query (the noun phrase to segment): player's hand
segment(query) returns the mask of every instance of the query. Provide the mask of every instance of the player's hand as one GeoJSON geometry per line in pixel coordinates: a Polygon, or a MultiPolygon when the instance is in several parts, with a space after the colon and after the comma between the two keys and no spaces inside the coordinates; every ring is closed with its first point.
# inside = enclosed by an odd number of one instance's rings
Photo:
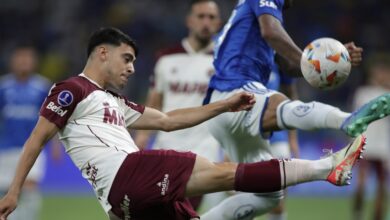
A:
{"type": "Polygon", "coordinates": [[[231,112],[235,112],[245,110],[249,110],[252,108],[256,101],[255,100],[254,94],[247,92],[241,92],[234,95],[227,99],[226,100],[228,104],[228,111],[231,112]]]}
{"type": "Polygon", "coordinates": [[[362,56],[363,48],[359,47],[358,47],[353,43],[355,42],[350,42],[343,45],[347,48],[347,49],[351,58],[351,62],[352,66],[356,66],[360,65],[360,64],[362,60],[362,56]]]}
{"type": "Polygon", "coordinates": [[[14,197],[6,195],[6,196],[1,199],[0,202],[0,220],[6,220],[9,214],[11,214],[15,209],[17,205],[17,197],[14,197]]]}

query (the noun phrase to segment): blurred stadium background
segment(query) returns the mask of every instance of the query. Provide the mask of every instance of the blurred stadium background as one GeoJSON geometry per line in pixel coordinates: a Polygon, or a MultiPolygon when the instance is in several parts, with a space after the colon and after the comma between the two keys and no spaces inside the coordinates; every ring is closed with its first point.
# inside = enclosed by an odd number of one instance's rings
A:
{"type": "MultiPolygon", "coordinates": [[[[57,81],[80,72],[86,59],[85,45],[90,32],[101,26],[115,26],[126,32],[137,41],[141,50],[136,65],[136,73],[123,93],[133,100],[143,104],[148,86],[148,79],[151,74],[156,50],[176,42],[186,35],[184,18],[188,1],[178,0],[161,0],[157,1],[147,0],[138,1],[130,0],[97,0],[91,1],[69,0],[0,0],[0,74],[7,74],[7,64],[11,48],[21,42],[33,43],[40,52],[40,63],[38,71],[53,81],[57,81]]],[[[320,37],[333,37],[343,42],[352,41],[364,47],[364,58],[377,51],[390,51],[390,2],[385,0],[346,0],[342,1],[336,0],[321,1],[295,0],[295,6],[285,13],[286,29],[301,48],[314,39],[320,37]]],[[[97,219],[105,219],[105,215],[95,199],[86,181],[84,181],[76,168],[66,156],[62,161],[54,162],[49,157],[46,176],[40,187],[45,196],[41,220],[97,219]]],[[[288,209],[289,219],[295,220],[314,219],[351,219],[351,196],[356,184],[348,187],[338,188],[322,183],[295,186],[289,190],[288,209]]],[[[298,80],[299,95],[304,101],[317,100],[335,105],[345,110],[350,110],[353,92],[364,80],[364,67],[355,68],[346,84],[338,89],[325,92],[311,88],[303,80],[298,80]]],[[[338,132],[300,132],[301,158],[318,159],[322,154],[322,148],[340,148],[347,140],[346,136],[338,132]]],[[[219,0],[219,4],[225,22],[236,2],[232,0],[219,0]]],[[[369,198],[376,192],[371,183],[367,187],[369,198]]],[[[373,181],[371,176],[369,181],[373,181]]]]}

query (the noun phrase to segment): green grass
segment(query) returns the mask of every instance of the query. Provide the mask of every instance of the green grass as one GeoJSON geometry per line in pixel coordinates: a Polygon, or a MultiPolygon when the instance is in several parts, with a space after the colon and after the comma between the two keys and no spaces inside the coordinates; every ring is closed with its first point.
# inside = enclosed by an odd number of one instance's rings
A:
{"type": "MultiPolygon", "coordinates": [[[[351,219],[351,202],[350,198],[305,198],[289,197],[287,200],[288,220],[347,220],[351,219]]],[[[94,220],[107,219],[100,205],[96,199],[92,197],[68,197],[48,196],[44,198],[43,207],[40,220],[94,220]]],[[[368,214],[372,213],[372,204],[370,203],[366,210],[367,212],[367,219],[369,219],[368,214]]],[[[263,217],[262,218],[258,218],[255,220],[263,220],[267,219],[263,217]]]]}
{"type": "Polygon", "coordinates": [[[71,197],[48,196],[44,198],[43,203],[40,220],[101,220],[108,219],[102,208],[95,197],[71,197]]]}
{"type": "MultiPolygon", "coordinates": [[[[351,205],[351,200],[344,198],[288,198],[286,203],[287,209],[288,219],[291,220],[347,220],[351,219],[350,215],[351,205]]],[[[264,220],[267,218],[263,217],[262,218],[258,218],[255,220],[264,220]]]]}

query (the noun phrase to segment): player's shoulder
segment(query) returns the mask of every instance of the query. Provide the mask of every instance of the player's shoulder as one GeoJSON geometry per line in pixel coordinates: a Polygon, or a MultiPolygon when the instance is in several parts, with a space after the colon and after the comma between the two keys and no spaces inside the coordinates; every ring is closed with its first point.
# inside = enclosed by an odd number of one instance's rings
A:
{"type": "Polygon", "coordinates": [[[2,89],[8,86],[12,86],[10,85],[14,84],[14,77],[12,73],[8,73],[0,77],[0,89],[2,89]]]}
{"type": "Polygon", "coordinates": [[[164,57],[173,56],[171,55],[187,54],[187,52],[182,43],[178,43],[173,45],[159,50],[156,54],[156,59],[158,60],[164,57]]]}
{"type": "Polygon", "coordinates": [[[376,90],[376,87],[371,85],[365,85],[358,87],[355,91],[355,96],[361,96],[365,94],[370,93],[375,90],[376,90]]]}
{"type": "Polygon", "coordinates": [[[367,99],[371,99],[386,93],[389,92],[388,90],[379,86],[371,85],[364,85],[366,86],[362,86],[357,89],[356,90],[354,95],[356,99],[360,98],[364,99],[365,98],[367,99]]]}
{"type": "Polygon", "coordinates": [[[78,75],[79,76],[74,76],[66,79],[62,81],[55,83],[51,90],[62,91],[66,90],[77,95],[82,96],[84,97],[93,92],[97,90],[103,90],[83,76],[78,75]]]}

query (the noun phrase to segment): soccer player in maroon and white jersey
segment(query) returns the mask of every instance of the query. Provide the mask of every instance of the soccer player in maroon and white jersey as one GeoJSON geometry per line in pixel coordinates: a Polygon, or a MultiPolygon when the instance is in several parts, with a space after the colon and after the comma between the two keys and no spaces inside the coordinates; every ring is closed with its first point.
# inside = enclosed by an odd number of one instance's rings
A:
{"type": "MultiPolygon", "coordinates": [[[[184,38],[181,43],[158,52],[158,57],[151,82],[151,87],[149,90],[146,105],[164,112],[168,112],[177,108],[184,108],[201,106],[208,87],[209,80],[214,71],[212,51],[213,50],[212,37],[218,30],[220,22],[218,7],[214,1],[208,0],[199,0],[197,1],[192,1],[190,11],[187,17],[187,26],[189,30],[188,37],[184,38]]],[[[201,124],[190,128],[173,132],[158,132],[154,143],[153,144],[153,149],[165,149],[169,147],[174,150],[189,151],[199,154],[214,162],[219,161],[219,148],[218,143],[209,132],[205,124],[201,124]],[[198,146],[193,146],[195,142],[198,146]]],[[[150,132],[137,132],[135,140],[138,147],[144,148],[150,138],[150,132]]]]}
{"type": "MultiPolygon", "coordinates": [[[[358,167],[357,184],[353,204],[353,208],[352,219],[357,220],[363,220],[367,216],[364,212],[365,208],[365,189],[367,189],[367,185],[368,177],[374,173],[375,173],[376,187],[373,212],[370,218],[375,220],[386,219],[387,189],[388,171],[387,166],[390,156],[390,135],[390,118],[384,118],[372,124],[364,134],[370,139],[365,154],[365,160],[360,163],[358,167]]],[[[363,105],[366,102],[371,99],[390,92],[390,54],[386,53],[376,53],[368,59],[366,71],[366,84],[357,89],[353,97],[353,108],[356,109],[363,105]]],[[[370,187],[374,187],[370,181],[370,187]]]]}
{"type": "Polygon", "coordinates": [[[26,177],[45,143],[57,133],[73,161],[94,189],[97,197],[110,219],[179,219],[200,219],[184,197],[220,191],[233,190],[258,193],[276,191],[299,183],[318,180],[326,180],[336,185],[344,185],[349,183],[352,166],[358,159],[363,148],[365,137],[359,136],[348,146],[324,159],[314,161],[302,160],[273,160],[248,164],[240,163],[213,163],[202,157],[189,152],[185,153],[168,150],[138,151],[127,129],[145,129],[171,131],[193,126],[225,112],[233,112],[251,109],[254,104],[254,95],[243,91],[223,100],[199,107],[174,110],[167,113],[138,105],[115,93],[111,92],[109,88],[120,89],[124,87],[130,75],[134,73],[134,63],[137,53],[136,46],[129,36],[114,28],[102,28],[91,36],[88,47],[88,59],[83,73],[56,84],[51,90],[41,108],[40,116],[35,128],[26,142],[15,176],[6,196],[0,200],[0,220],[5,220],[16,207],[21,190],[26,177]]]}

